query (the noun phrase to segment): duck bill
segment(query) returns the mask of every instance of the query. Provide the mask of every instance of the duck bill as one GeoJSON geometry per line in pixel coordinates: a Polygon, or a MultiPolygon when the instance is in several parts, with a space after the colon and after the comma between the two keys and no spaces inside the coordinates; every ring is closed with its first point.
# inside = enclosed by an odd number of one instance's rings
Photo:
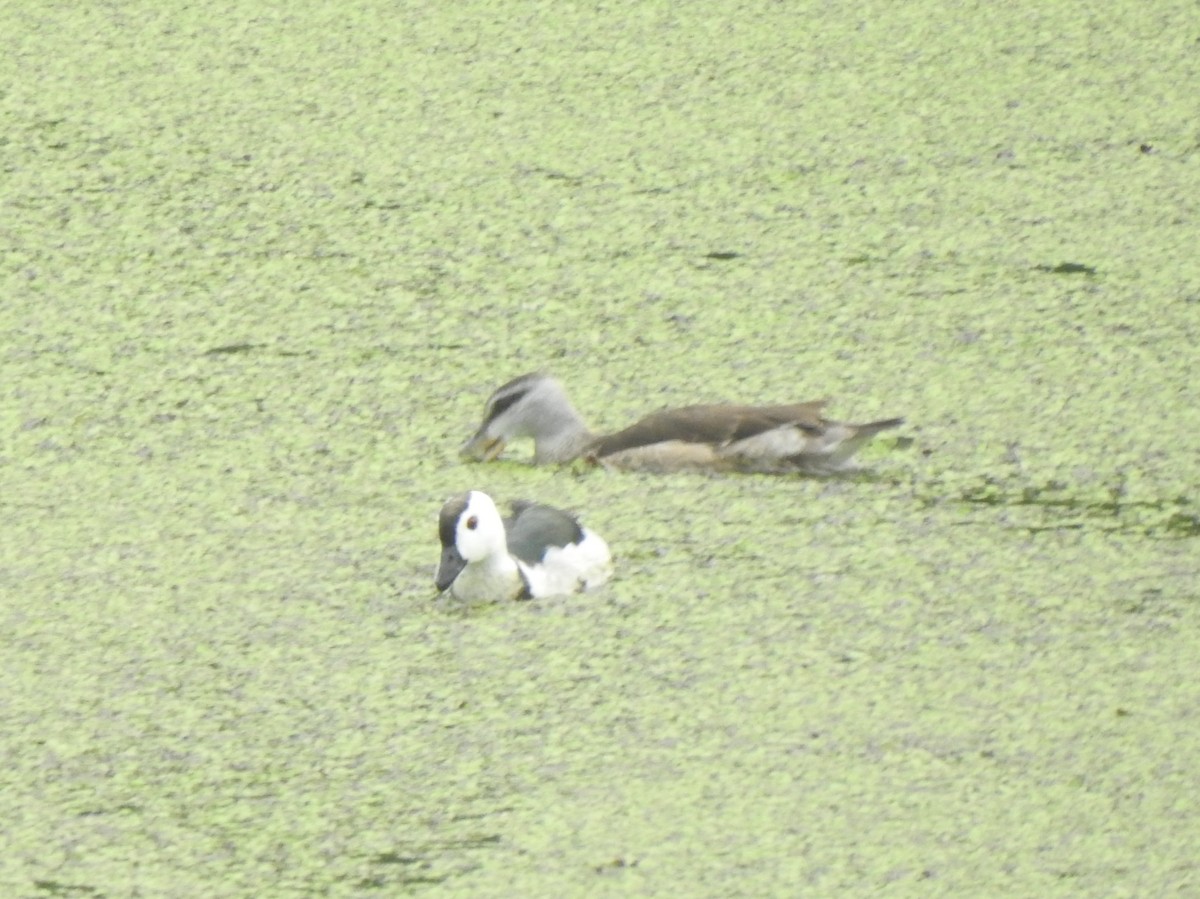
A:
{"type": "Polygon", "coordinates": [[[505,441],[500,438],[491,438],[482,432],[475,435],[460,448],[460,456],[478,461],[490,462],[496,459],[505,448],[505,441]]]}
{"type": "Polygon", "coordinates": [[[455,546],[448,546],[443,549],[435,577],[435,582],[439,592],[445,591],[454,581],[467,564],[455,546]]]}

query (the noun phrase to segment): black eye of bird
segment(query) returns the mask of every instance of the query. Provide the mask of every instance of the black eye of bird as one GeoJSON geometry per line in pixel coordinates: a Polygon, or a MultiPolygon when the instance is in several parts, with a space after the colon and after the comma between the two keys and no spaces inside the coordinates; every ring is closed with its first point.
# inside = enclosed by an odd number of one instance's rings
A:
{"type": "Polygon", "coordinates": [[[471,530],[477,529],[478,522],[478,518],[475,516],[470,516],[466,522],[466,527],[471,530]]]}

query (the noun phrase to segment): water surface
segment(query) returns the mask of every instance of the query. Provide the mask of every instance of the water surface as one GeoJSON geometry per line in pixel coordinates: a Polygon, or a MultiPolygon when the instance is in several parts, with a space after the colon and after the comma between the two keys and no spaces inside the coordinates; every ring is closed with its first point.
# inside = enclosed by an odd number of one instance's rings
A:
{"type": "Polygon", "coordinates": [[[0,883],[10,895],[1061,895],[1177,895],[1197,879],[1197,559],[1200,407],[1194,372],[1200,321],[1194,9],[1181,3],[975,7],[936,3],[588,6],[300,3],[21,5],[0,13],[3,188],[0,653],[4,681],[0,883]],[[676,402],[832,400],[830,413],[853,421],[904,414],[910,424],[863,454],[871,476],[831,481],[533,470],[519,445],[502,465],[466,467],[455,456],[493,386],[535,367],[556,372],[597,429],[676,402]],[[472,487],[574,507],[616,550],[618,577],[597,595],[458,615],[433,609],[436,513],[445,496],[472,487]]]}

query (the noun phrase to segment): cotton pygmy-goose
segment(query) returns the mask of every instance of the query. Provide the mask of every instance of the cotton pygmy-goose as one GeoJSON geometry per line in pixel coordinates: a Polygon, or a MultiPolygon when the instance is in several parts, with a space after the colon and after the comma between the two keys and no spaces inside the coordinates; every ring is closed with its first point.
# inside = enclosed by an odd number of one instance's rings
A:
{"type": "Polygon", "coordinates": [[[581,457],[614,468],[663,472],[688,469],[705,469],[771,473],[827,474],[853,469],[850,458],[877,433],[903,424],[902,417],[863,424],[849,424],[826,420],[821,413],[825,401],[765,406],[716,404],[681,407],[652,413],[621,431],[603,436],[591,432],[556,379],[540,372],[520,376],[498,388],[487,401],[481,426],[460,450],[463,456],[488,462],[496,458],[510,440],[526,437],[534,439],[534,463],[564,463],[581,457]]]}
{"type": "Polygon", "coordinates": [[[472,491],[447,501],[440,512],[439,529],[442,551],[435,579],[438,588],[469,604],[570,594],[600,586],[611,577],[612,563],[609,548],[601,537],[581,525],[572,514],[548,506],[525,501],[512,502],[512,516],[503,520],[492,498],[480,491],[472,491]]]}

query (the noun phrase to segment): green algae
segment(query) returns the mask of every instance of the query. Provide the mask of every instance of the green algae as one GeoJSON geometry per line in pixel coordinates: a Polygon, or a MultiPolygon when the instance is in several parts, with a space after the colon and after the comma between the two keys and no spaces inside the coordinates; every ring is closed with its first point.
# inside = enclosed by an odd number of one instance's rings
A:
{"type": "Polygon", "coordinates": [[[1167,894],[1195,884],[1197,434],[1200,412],[1192,360],[1200,336],[1194,38],[1185,4],[1128,4],[1085,15],[1063,3],[971,10],[939,4],[688,9],[649,3],[621,13],[581,7],[339,5],[62,6],[33,3],[1,13],[4,337],[0,443],[4,846],[0,882],[13,895],[393,895],[1167,894]],[[454,455],[495,384],[532,367],[555,371],[597,428],[670,404],[725,399],[779,402],[832,394],[832,414],[852,421],[903,414],[911,424],[863,453],[872,475],[831,481],[535,470],[517,461],[469,468],[454,455]],[[574,507],[618,554],[617,579],[596,595],[456,615],[433,610],[434,518],[444,496],[471,487],[574,507]]]}

